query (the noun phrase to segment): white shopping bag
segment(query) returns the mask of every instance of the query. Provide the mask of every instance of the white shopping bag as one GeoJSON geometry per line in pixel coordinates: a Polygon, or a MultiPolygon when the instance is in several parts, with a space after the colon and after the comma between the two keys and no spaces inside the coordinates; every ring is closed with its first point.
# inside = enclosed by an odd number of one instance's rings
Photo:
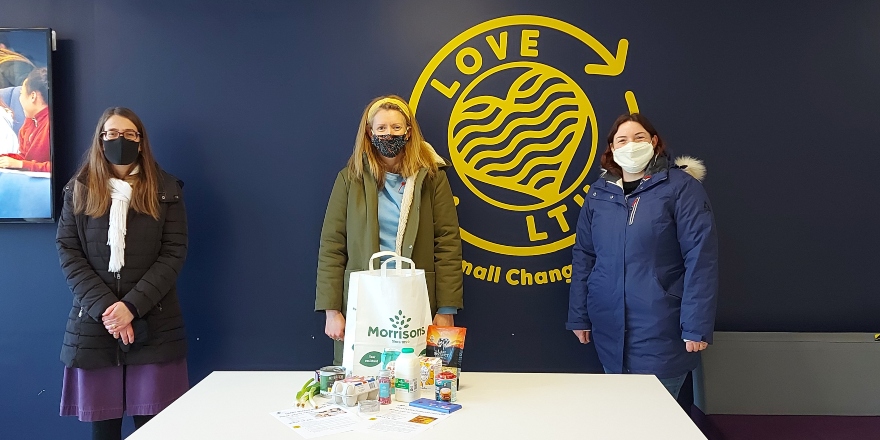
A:
{"type": "Polygon", "coordinates": [[[426,347],[426,329],[432,322],[425,273],[423,269],[415,269],[413,261],[392,252],[377,252],[371,256],[367,271],[352,272],[350,275],[342,366],[355,375],[377,375],[381,367],[381,354],[386,349],[413,348],[416,354],[423,355],[426,347]],[[384,256],[392,256],[375,270],[374,262],[384,256]],[[396,267],[389,270],[388,265],[393,261],[396,267]]]}

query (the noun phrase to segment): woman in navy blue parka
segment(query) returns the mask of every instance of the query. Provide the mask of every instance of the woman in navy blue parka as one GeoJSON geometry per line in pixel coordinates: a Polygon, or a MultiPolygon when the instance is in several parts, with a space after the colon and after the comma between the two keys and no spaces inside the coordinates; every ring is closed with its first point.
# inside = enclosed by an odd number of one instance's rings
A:
{"type": "Polygon", "coordinates": [[[711,344],[715,318],[718,278],[717,236],[711,205],[701,182],[706,170],[700,161],[683,156],[671,164],[662,141],[648,119],[636,113],[621,116],[614,123],[608,137],[608,147],[602,157],[603,174],[590,188],[579,217],[573,256],[573,271],[567,329],[572,330],[582,343],[594,342],[606,373],[655,374],[676,398],[687,373],[698,365],[699,351],[711,344]]]}

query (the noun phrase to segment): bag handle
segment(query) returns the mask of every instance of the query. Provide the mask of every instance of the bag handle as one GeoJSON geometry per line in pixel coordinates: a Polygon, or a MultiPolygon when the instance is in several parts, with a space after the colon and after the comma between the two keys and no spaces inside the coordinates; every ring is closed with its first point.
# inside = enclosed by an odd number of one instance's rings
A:
{"type": "Polygon", "coordinates": [[[378,259],[385,256],[389,256],[394,257],[399,255],[392,251],[381,251],[373,254],[370,258],[368,264],[368,270],[374,270],[376,269],[373,264],[374,260],[378,259]]]}
{"type": "Polygon", "coordinates": [[[402,263],[409,263],[409,269],[408,269],[410,276],[415,276],[416,270],[414,263],[411,259],[398,255],[396,255],[384,261],[381,266],[381,276],[386,278],[388,269],[387,266],[391,260],[395,262],[395,271],[398,276],[402,275],[404,270],[402,267],[402,263]]]}

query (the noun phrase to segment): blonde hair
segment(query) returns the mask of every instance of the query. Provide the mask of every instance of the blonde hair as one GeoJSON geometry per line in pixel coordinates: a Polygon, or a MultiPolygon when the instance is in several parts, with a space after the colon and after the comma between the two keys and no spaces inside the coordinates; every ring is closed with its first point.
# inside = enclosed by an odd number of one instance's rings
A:
{"type": "Polygon", "coordinates": [[[34,64],[28,59],[22,55],[16,52],[9,49],[4,49],[0,48],[0,63],[14,61],[18,61],[26,63],[32,66],[34,64]]]}
{"type": "Polygon", "coordinates": [[[101,132],[108,119],[113,116],[121,116],[132,122],[140,134],[140,153],[132,168],[137,165],[141,168],[138,173],[129,177],[137,180],[133,186],[130,205],[136,212],[150,216],[155,219],[159,219],[158,183],[159,179],[159,169],[153,157],[145,128],[139,117],[130,108],[115,107],[105,110],[98,122],[90,147],[76,175],[73,201],[75,214],[85,214],[96,219],[107,213],[111,202],[109,186],[109,179],[115,177],[109,163],[104,156],[101,132]]]}
{"type": "Polygon", "coordinates": [[[348,162],[349,175],[352,179],[363,180],[365,161],[369,169],[370,174],[374,176],[380,188],[384,185],[385,172],[388,171],[377,150],[372,144],[370,133],[374,116],[380,110],[392,110],[400,112],[405,118],[408,128],[409,137],[404,148],[400,154],[400,163],[399,168],[396,172],[405,178],[417,174],[420,169],[425,168],[431,177],[438,171],[437,157],[433,150],[424,140],[422,133],[405,100],[397,95],[388,95],[375,98],[366,107],[362,115],[352,154],[348,162]]]}

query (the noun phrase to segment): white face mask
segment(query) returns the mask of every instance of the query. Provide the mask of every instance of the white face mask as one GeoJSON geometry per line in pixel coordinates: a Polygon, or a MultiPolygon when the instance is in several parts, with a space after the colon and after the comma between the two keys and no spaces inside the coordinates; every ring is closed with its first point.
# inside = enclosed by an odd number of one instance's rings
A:
{"type": "Polygon", "coordinates": [[[636,174],[644,170],[654,154],[654,148],[651,142],[630,142],[624,146],[613,150],[613,159],[626,173],[636,174]]]}

